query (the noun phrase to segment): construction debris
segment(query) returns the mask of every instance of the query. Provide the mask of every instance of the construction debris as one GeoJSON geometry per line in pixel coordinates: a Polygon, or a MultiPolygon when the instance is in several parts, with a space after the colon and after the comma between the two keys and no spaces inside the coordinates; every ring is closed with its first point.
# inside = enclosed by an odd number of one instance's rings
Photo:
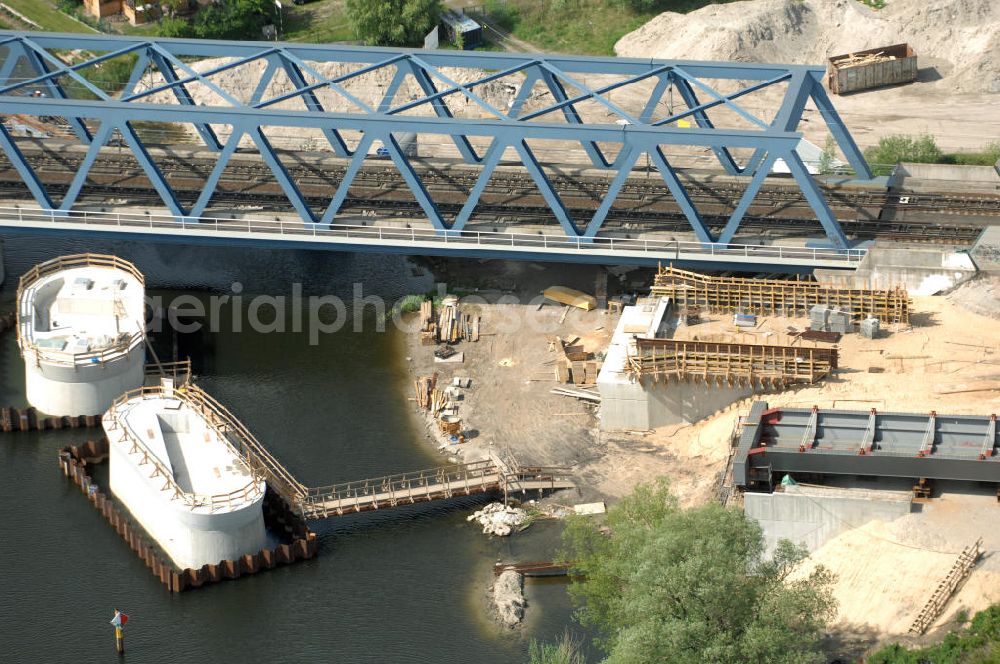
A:
{"type": "Polygon", "coordinates": [[[565,388],[553,388],[550,392],[557,395],[571,397],[594,403],[601,403],[601,397],[599,393],[591,392],[586,390],[565,388]]]}
{"type": "Polygon", "coordinates": [[[578,515],[597,515],[606,513],[606,502],[600,501],[601,502],[577,504],[573,506],[574,513],[578,515]]]}
{"type": "Polygon", "coordinates": [[[492,587],[493,612],[497,621],[502,625],[512,629],[520,623],[524,615],[526,603],[522,590],[523,578],[521,574],[513,570],[505,570],[497,577],[492,587]]]}
{"type": "Polygon", "coordinates": [[[499,502],[488,505],[466,518],[468,522],[477,522],[482,526],[484,535],[509,536],[516,529],[521,530],[520,526],[528,522],[528,513],[523,509],[507,506],[499,502]]]}
{"type": "Polygon", "coordinates": [[[798,337],[804,340],[808,341],[828,343],[838,343],[842,337],[841,333],[837,332],[819,331],[808,328],[802,331],[789,332],[789,336],[798,337]]]}
{"type": "Polygon", "coordinates": [[[583,385],[596,383],[597,375],[600,368],[598,362],[594,361],[594,354],[585,350],[582,345],[573,345],[578,341],[578,337],[569,342],[558,337],[550,341],[550,349],[559,353],[554,370],[556,380],[561,383],[570,383],[583,385]]]}

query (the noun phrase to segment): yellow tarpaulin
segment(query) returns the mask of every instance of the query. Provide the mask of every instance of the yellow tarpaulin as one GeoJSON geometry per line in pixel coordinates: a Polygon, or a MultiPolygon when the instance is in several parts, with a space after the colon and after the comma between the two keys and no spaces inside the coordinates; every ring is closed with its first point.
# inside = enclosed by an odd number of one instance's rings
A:
{"type": "Polygon", "coordinates": [[[544,296],[549,299],[569,306],[573,306],[588,311],[595,309],[597,305],[596,298],[592,296],[577,290],[562,286],[552,286],[543,291],[544,296]]]}

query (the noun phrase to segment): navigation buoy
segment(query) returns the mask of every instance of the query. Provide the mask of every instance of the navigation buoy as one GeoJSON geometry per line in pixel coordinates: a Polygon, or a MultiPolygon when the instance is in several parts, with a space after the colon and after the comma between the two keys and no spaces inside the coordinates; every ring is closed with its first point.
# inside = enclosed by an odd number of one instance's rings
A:
{"type": "Polygon", "coordinates": [[[116,608],[114,616],[110,622],[115,628],[116,650],[119,655],[124,655],[124,636],[123,631],[129,617],[116,608]]]}

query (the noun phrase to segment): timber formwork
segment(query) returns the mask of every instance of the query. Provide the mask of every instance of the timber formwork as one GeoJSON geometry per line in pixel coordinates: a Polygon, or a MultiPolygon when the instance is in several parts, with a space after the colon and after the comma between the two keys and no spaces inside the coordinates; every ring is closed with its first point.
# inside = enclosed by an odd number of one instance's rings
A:
{"type": "Polygon", "coordinates": [[[690,341],[667,339],[648,339],[638,338],[628,352],[627,371],[635,378],[652,377],[653,381],[701,381],[710,386],[725,387],[746,386],[755,389],[780,389],[791,384],[815,383],[837,368],[838,350],[834,347],[812,347],[690,341]]]}
{"type": "Polygon", "coordinates": [[[753,313],[764,315],[808,315],[810,308],[816,305],[827,305],[850,312],[853,320],[859,321],[868,316],[878,318],[883,324],[908,323],[911,304],[906,289],[901,287],[885,290],[835,288],[808,281],[709,276],[676,268],[670,265],[666,268],[660,267],[651,290],[651,295],[671,297],[677,309],[706,308],[711,311],[753,313]]]}

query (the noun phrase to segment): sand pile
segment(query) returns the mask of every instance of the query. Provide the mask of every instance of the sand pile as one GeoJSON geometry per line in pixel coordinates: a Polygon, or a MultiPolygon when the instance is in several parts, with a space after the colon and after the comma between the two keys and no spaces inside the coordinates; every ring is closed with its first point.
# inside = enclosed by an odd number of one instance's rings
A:
{"type": "Polygon", "coordinates": [[[934,66],[941,79],[932,83],[936,88],[966,92],[1000,92],[1000,3],[995,0],[891,0],[885,9],[875,11],[853,0],[755,0],[709,6],[688,14],[665,12],[620,40],[614,48],[619,56],[701,60],[724,60],[802,64],[824,64],[831,55],[906,42],[916,50],[921,68],[934,66]]]}
{"type": "Polygon", "coordinates": [[[821,565],[838,575],[833,591],[838,604],[838,616],[834,624],[873,629],[882,634],[904,635],[939,583],[949,572],[962,549],[973,543],[978,536],[986,535],[985,555],[946,606],[934,626],[947,624],[961,609],[974,614],[1000,599],[1000,575],[996,561],[991,558],[998,540],[988,534],[987,529],[971,529],[968,519],[957,518],[951,510],[959,507],[980,513],[994,508],[984,496],[974,497],[952,495],[928,506],[929,515],[913,513],[892,522],[874,521],[838,535],[812,554],[795,573],[795,577],[808,575],[816,565],[821,565]]]}

